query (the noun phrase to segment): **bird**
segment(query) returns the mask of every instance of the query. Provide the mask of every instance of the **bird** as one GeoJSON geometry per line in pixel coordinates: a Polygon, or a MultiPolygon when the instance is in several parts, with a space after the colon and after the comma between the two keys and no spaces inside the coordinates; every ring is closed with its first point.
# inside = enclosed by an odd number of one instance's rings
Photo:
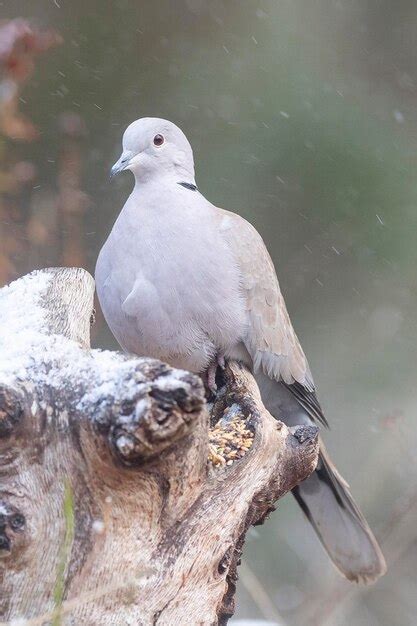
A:
{"type": "MultiPolygon", "coordinates": [[[[249,368],[258,384],[264,406],[274,417],[289,425],[308,424],[329,425],[319,402],[308,362],[290,320],[273,263],[261,236],[251,224],[238,214],[216,207],[205,198],[196,185],[193,151],[183,131],[171,121],[147,116],[132,122],[123,133],[122,154],[111,170],[112,176],[129,169],[134,175],[134,187],[100,252],[96,263],[95,278],[99,300],[105,320],[124,351],[161,360],[172,366],[205,376],[208,388],[215,391],[215,371],[228,360],[237,360],[249,368]]],[[[352,496],[348,484],[338,472],[321,441],[317,467],[313,474],[293,489],[293,494],[334,564],[348,580],[370,584],[387,571],[384,556],[368,524],[352,496]]]]}

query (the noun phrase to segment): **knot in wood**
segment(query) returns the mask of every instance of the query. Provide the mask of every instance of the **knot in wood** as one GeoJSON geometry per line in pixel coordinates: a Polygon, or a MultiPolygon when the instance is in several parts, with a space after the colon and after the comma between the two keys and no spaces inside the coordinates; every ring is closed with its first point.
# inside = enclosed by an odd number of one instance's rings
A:
{"type": "Polygon", "coordinates": [[[293,428],[292,431],[293,436],[295,437],[299,444],[311,443],[315,443],[317,440],[319,429],[316,425],[301,425],[293,428]]]}
{"type": "Polygon", "coordinates": [[[109,440],[113,449],[121,460],[128,464],[139,463],[159,453],[185,435],[196,419],[204,405],[204,393],[202,384],[196,376],[184,373],[179,376],[169,367],[158,364],[159,376],[155,376],[151,382],[139,382],[132,393],[120,400],[109,403],[105,411],[105,416],[96,416],[96,421],[102,431],[107,428],[109,440]]]}
{"type": "Polygon", "coordinates": [[[24,515],[15,508],[9,505],[4,501],[0,499],[0,557],[8,556],[12,548],[12,540],[16,533],[21,533],[25,530],[26,522],[24,515]]]}

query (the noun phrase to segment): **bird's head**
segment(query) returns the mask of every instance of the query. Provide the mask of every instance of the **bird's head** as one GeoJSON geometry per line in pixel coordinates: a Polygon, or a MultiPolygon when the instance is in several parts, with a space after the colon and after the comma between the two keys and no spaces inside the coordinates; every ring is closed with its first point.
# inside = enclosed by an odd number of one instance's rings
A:
{"type": "Polygon", "coordinates": [[[111,169],[112,176],[124,170],[131,170],[137,182],[144,182],[158,176],[165,175],[171,175],[179,180],[176,182],[194,183],[194,165],[192,149],[185,135],[176,125],[169,121],[157,118],[142,118],[135,121],[128,126],[123,136],[123,151],[119,159],[111,169]]]}

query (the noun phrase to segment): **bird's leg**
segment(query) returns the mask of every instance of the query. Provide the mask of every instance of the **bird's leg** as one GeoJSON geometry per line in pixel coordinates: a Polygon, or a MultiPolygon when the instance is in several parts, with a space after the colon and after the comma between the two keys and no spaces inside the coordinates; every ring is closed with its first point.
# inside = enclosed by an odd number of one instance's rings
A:
{"type": "Polygon", "coordinates": [[[226,365],[225,364],[225,358],[223,354],[219,353],[217,356],[217,361],[218,367],[219,365],[221,369],[224,370],[226,365]]]}
{"type": "Polygon", "coordinates": [[[210,364],[206,371],[206,379],[208,388],[211,393],[215,394],[217,390],[216,379],[216,374],[218,365],[223,369],[225,368],[225,359],[223,354],[218,353],[215,358],[210,364]]]}
{"type": "Polygon", "coordinates": [[[217,390],[217,386],[215,381],[217,368],[217,364],[218,363],[214,362],[209,365],[209,366],[207,370],[207,386],[210,392],[211,392],[215,394],[217,390]]]}

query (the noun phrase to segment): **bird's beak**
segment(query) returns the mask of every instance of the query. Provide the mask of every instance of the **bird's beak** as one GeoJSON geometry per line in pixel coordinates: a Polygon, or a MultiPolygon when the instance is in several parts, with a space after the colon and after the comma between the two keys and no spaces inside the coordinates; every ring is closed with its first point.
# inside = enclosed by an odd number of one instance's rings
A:
{"type": "Polygon", "coordinates": [[[111,178],[117,174],[124,170],[128,167],[130,162],[134,155],[133,152],[127,151],[123,151],[122,155],[116,163],[112,166],[110,173],[111,178]]]}

